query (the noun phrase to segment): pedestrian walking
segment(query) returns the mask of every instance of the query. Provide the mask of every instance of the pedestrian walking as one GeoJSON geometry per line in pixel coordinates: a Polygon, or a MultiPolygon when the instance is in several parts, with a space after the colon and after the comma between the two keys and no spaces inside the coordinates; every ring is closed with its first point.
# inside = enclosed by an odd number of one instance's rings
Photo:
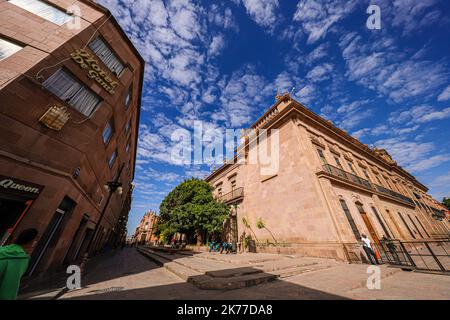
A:
{"type": "Polygon", "coordinates": [[[38,233],[36,229],[27,229],[22,231],[16,239],[13,244],[1,247],[0,248],[0,300],[15,300],[17,297],[21,279],[28,267],[30,257],[23,247],[24,246],[32,242],[36,237],[38,233]]]}
{"type": "Polygon", "coordinates": [[[365,234],[360,235],[362,236],[361,239],[363,243],[363,248],[366,254],[370,261],[370,263],[374,265],[379,263],[375,254],[372,247],[371,242],[365,234]],[[373,260],[372,258],[373,256],[373,260]]]}

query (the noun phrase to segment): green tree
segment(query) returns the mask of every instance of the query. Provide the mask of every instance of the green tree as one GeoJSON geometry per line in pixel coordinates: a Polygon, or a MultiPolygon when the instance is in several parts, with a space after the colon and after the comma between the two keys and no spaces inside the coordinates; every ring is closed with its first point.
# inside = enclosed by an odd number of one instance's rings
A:
{"type": "Polygon", "coordinates": [[[181,183],[170,192],[162,202],[160,206],[160,212],[161,226],[162,230],[167,230],[166,234],[179,232],[184,233],[190,238],[195,235],[198,244],[205,242],[208,234],[217,234],[221,232],[224,220],[229,212],[228,206],[215,200],[212,193],[213,189],[207,182],[198,179],[192,178],[181,183]]]}
{"type": "Polygon", "coordinates": [[[447,207],[448,210],[450,210],[450,198],[448,198],[444,197],[442,203],[443,205],[447,207]]]}

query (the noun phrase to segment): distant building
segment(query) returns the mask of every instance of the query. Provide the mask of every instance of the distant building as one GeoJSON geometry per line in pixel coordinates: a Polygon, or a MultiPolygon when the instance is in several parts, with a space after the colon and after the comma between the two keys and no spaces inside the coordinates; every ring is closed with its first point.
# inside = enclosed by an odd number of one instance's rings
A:
{"type": "Polygon", "coordinates": [[[52,0],[15,0],[0,2],[0,125],[0,245],[10,243],[25,228],[36,228],[39,233],[35,243],[31,245],[31,260],[28,275],[40,275],[79,261],[86,251],[89,241],[93,238],[92,254],[107,243],[113,246],[124,239],[132,193],[132,181],[134,177],[144,69],[144,61],[115,19],[107,9],[93,1],[83,0],[60,1],[52,0]],[[122,193],[114,193],[106,208],[109,192],[105,189],[106,182],[120,181],[122,193]],[[106,214],[96,235],[92,234],[104,209],[106,214]],[[75,6],[81,10],[78,14],[68,14],[66,10],[75,6]]]}
{"type": "Polygon", "coordinates": [[[135,233],[133,237],[133,243],[136,245],[145,245],[154,244],[158,239],[154,234],[155,229],[155,225],[159,218],[154,211],[148,211],[144,215],[136,229],[135,233]]]}
{"type": "Polygon", "coordinates": [[[427,193],[428,189],[413,176],[398,165],[385,150],[370,148],[291,98],[288,94],[276,97],[278,101],[251,126],[257,133],[254,137],[248,132],[244,134],[245,143],[238,147],[236,158],[210,174],[206,179],[214,188],[215,197],[232,206],[229,222],[231,240],[242,245],[244,236],[258,237],[258,251],[296,253],[314,256],[329,257],[341,260],[360,260],[360,235],[364,233],[377,243],[383,236],[403,240],[439,239],[448,237],[450,226],[442,207],[427,193]],[[248,159],[260,144],[256,137],[263,129],[279,129],[279,164],[277,172],[263,175],[261,162],[251,163],[248,159]],[[256,224],[260,219],[267,228],[257,229],[256,224]],[[279,245],[267,246],[267,242],[275,243],[274,237],[279,245]]]}

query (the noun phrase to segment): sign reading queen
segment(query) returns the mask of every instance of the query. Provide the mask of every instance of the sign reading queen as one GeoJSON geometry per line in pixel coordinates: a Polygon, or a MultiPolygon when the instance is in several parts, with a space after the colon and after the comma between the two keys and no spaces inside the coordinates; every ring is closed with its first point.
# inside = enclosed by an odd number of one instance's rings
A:
{"type": "Polygon", "coordinates": [[[88,70],[88,77],[95,80],[101,87],[105,89],[108,93],[113,94],[115,93],[115,89],[119,82],[113,80],[108,73],[103,70],[98,64],[98,60],[94,59],[92,55],[84,49],[78,49],[70,54],[70,55],[75,62],[83,69],[88,70]]]}
{"type": "Polygon", "coordinates": [[[39,188],[32,186],[28,186],[18,183],[11,179],[3,179],[1,180],[0,181],[0,187],[7,189],[11,189],[19,191],[27,192],[37,194],[39,194],[40,191],[39,188]]]}

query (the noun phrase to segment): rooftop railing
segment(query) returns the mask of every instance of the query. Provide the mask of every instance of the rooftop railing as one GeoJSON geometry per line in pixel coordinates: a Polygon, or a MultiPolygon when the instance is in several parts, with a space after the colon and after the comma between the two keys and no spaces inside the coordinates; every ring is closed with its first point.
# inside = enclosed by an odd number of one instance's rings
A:
{"type": "Polygon", "coordinates": [[[342,179],[353,184],[355,184],[369,190],[374,191],[382,195],[388,196],[395,199],[400,200],[409,204],[415,206],[414,201],[410,198],[401,194],[379,185],[371,183],[371,182],[356,175],[345,171],[341,169],[328,164],[324,164],[323,167],[325,172],[331,175],[342,179]]]}

